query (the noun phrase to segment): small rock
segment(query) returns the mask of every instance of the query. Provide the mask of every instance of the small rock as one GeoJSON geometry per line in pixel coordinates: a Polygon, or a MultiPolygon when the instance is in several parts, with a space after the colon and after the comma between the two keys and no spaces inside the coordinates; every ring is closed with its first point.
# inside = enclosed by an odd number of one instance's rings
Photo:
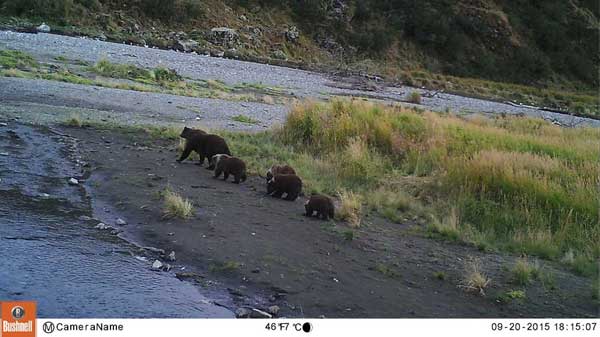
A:
{"type": "Polygon", "coordinates": [[[111,228],[111,227],[103,223],[98,223],[94,228],[101,230],[106,230],[111,228]]]}
{"type": "Polygon", "coordinates": [[[4,127],[8,126],[8,124],[3,122],[1,124],[0,122],[0,126],[4,127]]]}
{"type": "Polygon", "coordinates": [[[160,271],[163,267],[163,263],[158,260],[154,260],[156,261],[152,264],[151,270],[156,271],[160,271]]]}
{"type": "Polygon", "coordinates": [[[92,220],[92,218],[88,216],[82,215],[84,216],[81,216],[80,215],[79,220],[84,221],[88,221],[92,220]]]}
{"type": "Polygon", "coordinates": [[[39,196],[43,198],[49,198],[50,196],[50,194],[44,193],[40,193],[39,196]]]}
{"type": "Polygon", "coordinates": [[[298,40],[300,36],[300,33],[297,27],[296,26],[292,26],[284,32],[285,37],[287,41],[294,43],[296,43],[298,40]]]}
{"type": "Polygon", "coordinates": [[[36,30],[39,32],[45,33],[49,33],[51,30],[50,26],[44,23],[43,22],[40,26],[36,27],[36,30]]]}
{"type": "Polygon", "coordinates": [[[254,269],[250,272],[253,273],[260,273],[260,269],[258,268],[254,269]]]}
{"type": "Polygon", "coordinates": [[[268,307],[268,312],[274,316],[277,316],[280,310],[280,307],[276,305],[275,305],[268,307]]]}
{"type": "Polygon", "coordinates": [[[168,255],[167,259],[172,262],[176,260],[175,252],[173,251],[168,255]]]}
{"type": "Polygon", "coordinates": [[[74,178],[70,178],[68,182],[71,185],[79,185],[79,181],[78,180],[74,178]]]}
{"type": "Polygon", "coordinates": [[[115,223],[120,226],[127,225],[127,222],[124,220],[120,218],[117,218],[116,222],[115,223]]]}
{"type": "Polygon", "coordinates": [[[264,311],[254,308],[253,308],[250,314],[250,317],[253,318],[271,318],[274,317],[270,314],[264,311]]]}
{"type": "Polygon", "coordinates": [[[249,309],[245,308],[238,308],[235,312],[237,318],[246,318],[250,317],[250,313],[251,313],[249,309]]]}

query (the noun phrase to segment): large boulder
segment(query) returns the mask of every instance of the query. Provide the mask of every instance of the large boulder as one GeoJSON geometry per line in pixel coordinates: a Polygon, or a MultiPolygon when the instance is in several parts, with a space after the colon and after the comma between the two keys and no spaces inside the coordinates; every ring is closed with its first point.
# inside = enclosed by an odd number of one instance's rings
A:
{"type": "Polygon", "coordinates": [[[208,40],[214,44],[228,48],[234,48],[239,42],[239,36],[236,30],[230,28],[224,27],[220,27],[216,28],[212,28],[208,36],[208,40]]]}
{"type": "Polygon", "coordinates": [[[189,39],[191,40],[177,40],[174,45],[176,50],[184,52],[191,52],[197,49],[199,45],[200,44],[196,41],[189,39]]]}

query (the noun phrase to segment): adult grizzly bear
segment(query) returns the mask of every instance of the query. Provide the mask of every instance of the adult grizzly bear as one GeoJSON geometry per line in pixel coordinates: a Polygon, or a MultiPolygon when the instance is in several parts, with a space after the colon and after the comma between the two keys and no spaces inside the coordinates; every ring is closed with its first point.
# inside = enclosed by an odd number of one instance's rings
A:
{"type": "Polygon", "coordinates": [[[273,176],[274,177],[267,182],[267,194],[280,198],[281,198],[284,192],[288,195],[283,199],[292,201],[296,200],[301,192],[302,188],[302,180],[298,176],[291,174],[278,174],[273,176]]]}
{"type": "Polygon", "coordinates": [[[311,195],[309,200],[304,204],[304,208],[306,212],[305,216],[313,216],[314,212],[317,212],[317,218],[321,218],[324,220],[331,218],[332,220],[335,212],[335,207],[332,202],[330,198],[319,194],[314,194],[316,195],[311,195]]]}
{"type": "Polygon", "coordinates": [[[238,158],[234,157],[224,154],[216,154],[211,159],[211,165],[215,167],[215,173],[214,178],[218,178],[222,173],[224,177],[223,180],[227,180],[230,174],[234,176],[234,183],[239,184],[240,182],[244,182],[247,178],[246,171],[246,166],[245,162],[238,158]]]}
{"type": "Polygon", "coordinates": [[[294,169],[291,166],[287,165],[274,165],[267,171],[266,175],[266,179],[268,180],[272,179],[274,175],[281,174],[291,174],[295,175],[296,173],[294,169]]]}
{"type": "MultiPolygon", "coordinates": [[[[186,144],[183,152],[177,161],[180,162],[186,159],[193,150],[200,156],[199,165],[203,165],[205,158],[210,160],[215,154],[223,154],[232,155],[225,140],[221,137],[217,135],[209,134],[203,131],[184,127],[180,137],[186,139],[186,144]]],[[[209,165],[208,169],[214,169],[214,166],[209,165]]]]}

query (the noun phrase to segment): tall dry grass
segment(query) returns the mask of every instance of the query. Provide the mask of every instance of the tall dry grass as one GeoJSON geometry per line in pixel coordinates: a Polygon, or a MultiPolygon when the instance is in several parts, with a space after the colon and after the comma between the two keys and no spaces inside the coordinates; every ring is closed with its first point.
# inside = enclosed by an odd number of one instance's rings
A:
{"type": "MultiPolygon", "coordinates": [[[[453,217],[447,210],[454,208],[461,223],[455,225],[459,237],[476,243],[549,258],[558,258],[571,248],[593,266],[593,261],[600,256],[600,177],[600,130],[592,128],[562,128],[539,119],[515,117],[493,119],[484,117],[471,119],[414,110],[397,106],[384,106],[356,100],[339,100],[329,103],[306,102],[293,107],[278,136],[285,145],[329,163],[327,177],[335,177],[336,185],[366,195],[406,176],[423,177],[423,190],[428,198],[433,199],[440,218],[453,217]]],[[[368,208],[390,211],[383,200],[380,208],[374,199],[368,208]]]]}

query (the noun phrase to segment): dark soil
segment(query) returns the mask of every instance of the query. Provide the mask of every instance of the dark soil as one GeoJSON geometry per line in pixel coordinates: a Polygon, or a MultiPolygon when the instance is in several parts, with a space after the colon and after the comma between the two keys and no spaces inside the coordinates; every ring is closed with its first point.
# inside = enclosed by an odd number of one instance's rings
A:
{"type": "Polygon", "coordinates": [[[511,283],[509,269],[516,260],[513,256],[480,252],[476,248],[425,238],[418,223],[395,224],[376,217],[367,217],[359,230],[339,222],[328,222],[303,216],[305,197],[291,202],[267,196],[264,180],[253,176],[240,185],[213,179],[212,172],[189,161],[177,164],[176,142],[152,139],[148,135],[84,128],[66,128],[61,131],[78,139],[78,146],[83,159],[91,163],[90,176],[84,183],[91,191],[98,218],[113,225],[117,214],[129,223],[123,227],[125,237],[142,245],[176,251],[178,263],[199,274],[197,285],[203,287],[216,286],[202,279],[218,280],[218,286],[228,287],[235,300],[227,306],[281,306],[280,316],[337,317],[598,317],[598,306],[591,297],[590,280],[576,276],[561,267],[548,262],[542,263],[544,269],[554,275],[556,288],[552,289],[536,280],[525,288],[511,283]],[[163,219],[159,193],[168,186],[191,200],[195,208],[195,216],[190,220],[163,219]],[[462,287],[466,263],[474,259],[479,260],[485,272],[493,281],[483,296],[462,287]],[[525,290],[526,299],[503,302],[497,298],[510,290],[525,290]],[[437,278],[434,273],[444,273],[437,278]]]}

